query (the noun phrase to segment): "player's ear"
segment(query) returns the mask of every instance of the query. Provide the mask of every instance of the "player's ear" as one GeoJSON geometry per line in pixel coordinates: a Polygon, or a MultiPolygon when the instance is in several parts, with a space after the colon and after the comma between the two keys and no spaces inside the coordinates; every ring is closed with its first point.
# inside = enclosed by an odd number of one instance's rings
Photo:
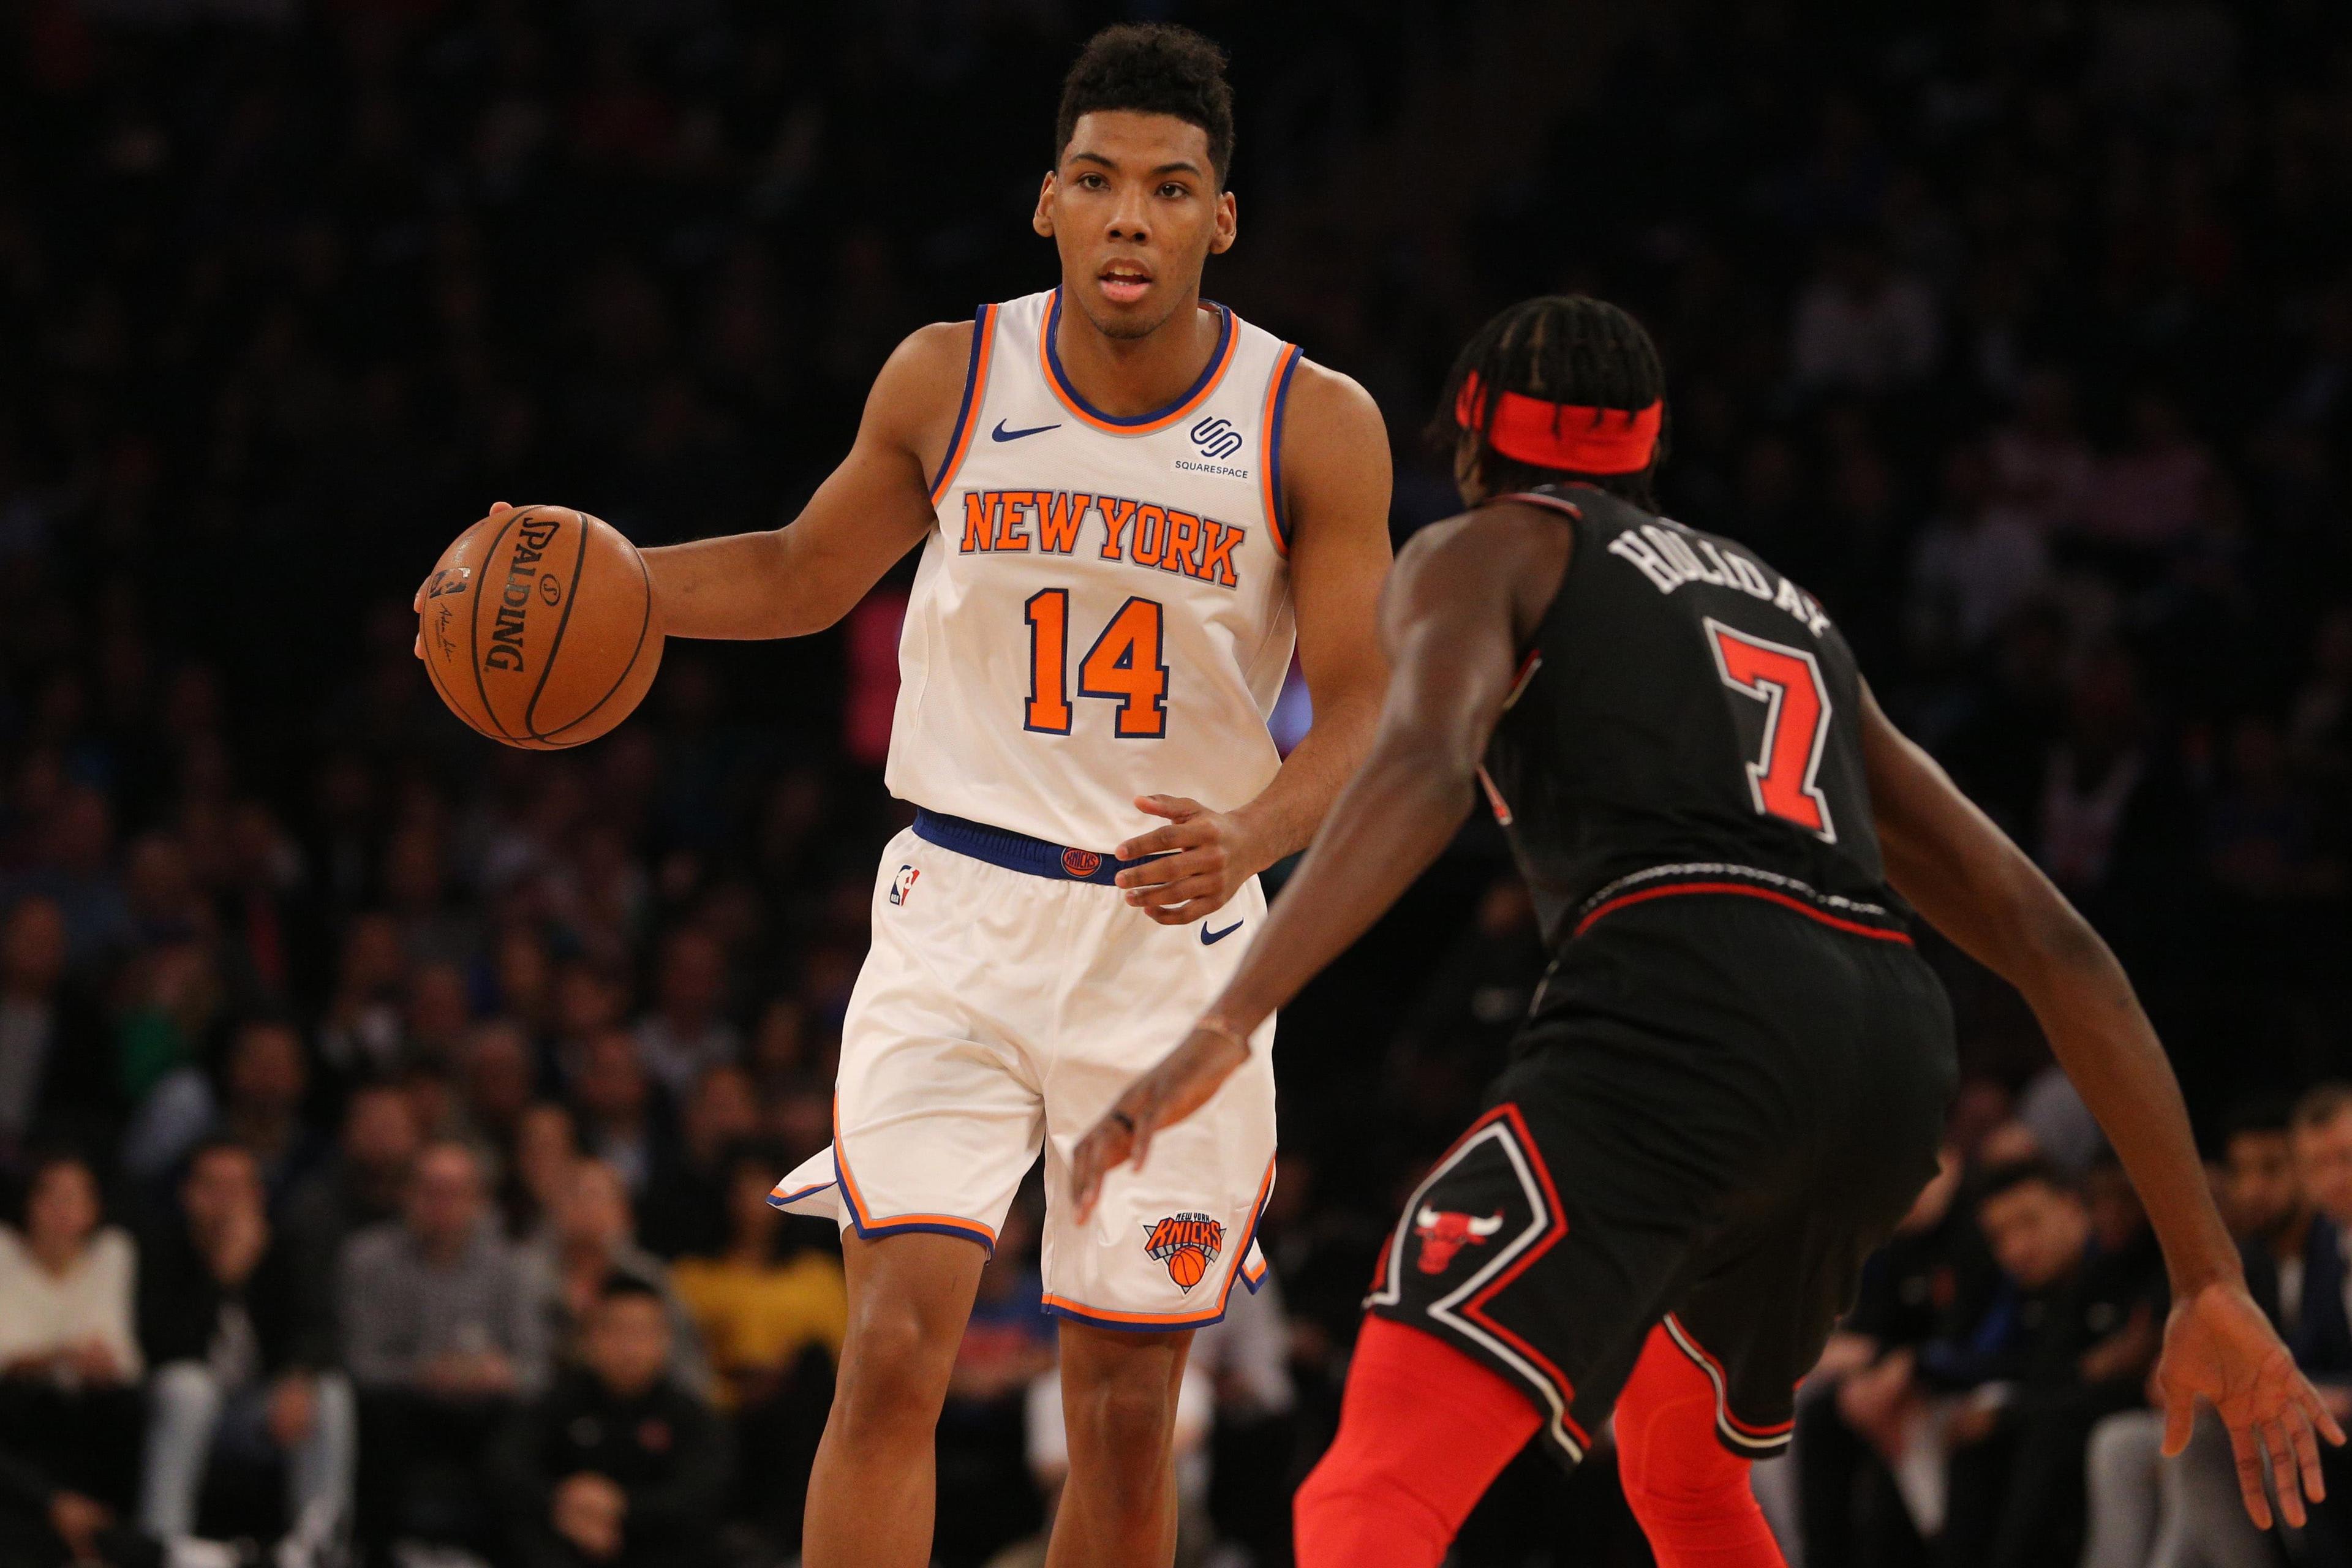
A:
{"type": "Polygon", "coordinates": [[[1234,194],[1229,190],[1219,193],[1210,253],[1220,254],[1230,248],[1237,237],[1237,205],[1234,194]]]}
{"type": "Polygon", "coordinates": [[[1044,177],[1036,207],[1033,215],[1033,229],[1041,237],[1052,238],[1055,234],[1053,205],[1057,190],[1057,172],[1049,169],[1044,177]]]}

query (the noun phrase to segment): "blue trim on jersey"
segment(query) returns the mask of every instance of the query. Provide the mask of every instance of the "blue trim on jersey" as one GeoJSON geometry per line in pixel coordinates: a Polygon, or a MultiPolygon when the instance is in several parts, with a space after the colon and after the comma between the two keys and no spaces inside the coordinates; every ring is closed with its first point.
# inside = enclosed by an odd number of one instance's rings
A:
{"type": "Polygon", "coordinates": [[[926,490],[936,501],[940,489],[961,455],[962,443],[969,422],[974,415],[978,377],[983,353],[988,344],[991,313],[994,307],[984,303],[975,310],[973,332],[961,402],[939,470],[931,479],[926,490]]]}
{"type": "Polygon", "coordinates": [[[1122,860],[1109,854],[1078,850],[956,816],[918,808],[913,828],[918,837],[939,847],[991,864],[1045,879],[1112,886],[1119,870],[1144,863],[1140,860],[1122,860]],[[1092,868],[1082,876],[1073,867],[1092,862],[1092,868]]]}
{"type": "Polygon", "coordinates": [[[1281,469],[1281,438],[1293,375],[1303,354],[1294,344],[1285,356],[1278,373],[1278,383],[1268,428],[1263,436],[1267,456],[1268,485],[1271,500],[1269,521],[1274,527],[1276,542],[1286,556],[1290,544],[1290,531],[1286,515],[1281,469]]]}
{"type": "Polygon", "coordinates": [[[1104,413],[1087,401],[1069,379],[1059,359],[1056,342],[1063,304],[1059,289],[1052,291],[1052,302],[1045,327],[1045,357],[1062,394],[1089,417],[1112,426],[1128,427],[1148,425],[1166,418],[1199,396],[1223,365],[1235,322],[1232,310],[1223,305],[1206,300],[1220,314],[1220,336],[1199,378],[1179,397],[1160,408],[1139,416],[1123,417],[1104,413]]]}

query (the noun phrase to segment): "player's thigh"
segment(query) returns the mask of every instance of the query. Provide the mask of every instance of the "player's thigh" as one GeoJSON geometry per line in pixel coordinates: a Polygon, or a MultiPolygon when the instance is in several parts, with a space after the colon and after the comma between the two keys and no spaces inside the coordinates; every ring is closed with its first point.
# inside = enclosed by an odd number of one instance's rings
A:
{"type": "Polygon", "coordinates": [[[845,1220],[864,1239],[936,1233],[971,1237],[992,1248],[999,1226],[1044,1136],[1044,1100],[1031,1055],[1054,961],[1021,912],[1061,889],[923,843],[908,832],[887,848],[875,895],[873,940],[845,1021],[836,1090],[834,1156],[845,1220]]]}
{"type": "Polygon", "coordinates": [[[1688,1070],[1621,1021],[1551,1019],[1535,1030],[1530,1051],[1498,1080],[1490,1109],[1442,1156],[1413,1191],[1381,1256],[1368,1310],[1436,1335],[1514,1382],[1537,1406],[1550,1451],[1565,1462],[1580,1459],[1638,1360],[1647,1333],[1701,1259],[1759,1152],[1746,1144],[1723,1149],[1687,1136],[1684,1119],[1701,1095],[1729,1091],[1688,1070]]]}
{"type": "Polygon", "coordinates": [[[1074,1465],[1082,1464],[1081,1450],[1095,1447],[1115,1451],[1143,1443],[1164,1443],[1175,1419],[1193,1331],[1152,1332],[1113,1330],[1066,1318],[1059,1326],[1060,1372],[1064,1408],[1074,1465]]]}
{"type": "Polygon", "coordinates": [[[1192,926],[1162,927],[1113,900],[1098,910],[1079,980],[1064,1003],[1045,1084],[1047,1205],[1043,1258],[1048,1308],[1067,1319],[1132,1331],[1171,1331],[1205,1326],[1221,1317],[1234,1289],[1253,1288],[1265,1270],[1254,1239],[1257,1217],[1271,1191],[1276,1139],[1272,1019],[1253,1036],[1251,1056],[1200,1111],[1155,1135],[1145,1163],[1111,1173],[1094,1213],[1080,1225],[1068,1201],[1069,1155],[1124,1089],[1177,1044],[1223,984],[1265,907],[1254,882],[1220,913],[1192,926]]]}

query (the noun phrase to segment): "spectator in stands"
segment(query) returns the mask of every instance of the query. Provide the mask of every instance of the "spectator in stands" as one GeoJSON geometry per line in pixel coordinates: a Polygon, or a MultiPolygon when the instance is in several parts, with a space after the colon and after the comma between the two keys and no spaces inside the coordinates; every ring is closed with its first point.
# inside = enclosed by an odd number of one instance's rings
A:
{"type": "Polygon", "coordinates": [[[1817,273],[1796,300],[1790,355],[1798,385],[1811,391],[1885,393],[1917,384],[1934,369],[1940,345],[1939,314],[1932,293],[1920,280],[1894,271],[1875,237],[1854,232],[1825,244],[1817,273]]]}
{"type": "Polygon", "coordinates": [[[566,1371],[518,1415],[499,1442],[492,1465],[504,1505],[512,1559],[523,1568],[698,1568],[717,1562],[717,1526],[733,1483],[725,1426],[701,1400],[677,1383],[667,1370],[675,1359],[670,1318],[657,1292],[639,1280],[615,1277],[604,1287],[587,1316],[583,1365],[566,1371]]]}
{"type": "Polygon", "coordinates": [[[100,1010],[86,990],[67,979],[68,933],[64,914],[52,899],[26,895],[0,919],[0,1171],[16,1170],[30,1134],[86,1139],[95,1146],[112,1142],[122,1110],[100,1010]]]}
{"type": "Polygon", "coordinates": [[[291,1190],[283,1207],[283,1228],[299,1259],[297,1274],[318,1289],[331,1308],[332,1286],[344,1242],[355,1232],[396,1218],[407,1191],[412,1164],[424,1140],[406,1097],[393,1084],[373,1084],[356,1089],[345,1103],[340,1147],[319,1162],[291,1190]]]}
{"type": "Polygon", "coordinates": [[[443,1540],[479,1539],[486,1526],[473,1484],[472,1463],[515,1404],[544,1383],[547,1367],[545,1331],[520,1254],[499,1236],[488,1207],[478,1157],[464,1144],[436,1143],[419,1152],[409,1183],[402,1218],[359,1232],[344,1247],[340,1270],[339,1308],[344,1363],[360,1393],[362,1454],[358,1501],[362,1536],[379,1546],[397,1533],[443,1540]]]}
{"type": "Polygon", "coordinates": [[[301,1116],[308,1088],[308,1071],[299,1033],[289,1022],[267,1016],[242,1024],[233,1038],[224,1073],[225,1093],[214,1133],[249,1150],[258,1163],[274,1212],[310,1169],[327,1156],[323,1142],[301,1116]]]}
{"type": "Polygon", "coordinates": [[[848,1321],[845,1285],[840,1259],[805,1226],[789,1224],[767,1201],[776,1173],[791,1167],[779,1152],[751,1143],[736,1147],[723,1163],[727,1242],[711,1256],[679,1258],[672,1267],[675,1285],[698,1326],[714,1373],[714,1403],[732,1418],[744,1483],[738,1507],[785,1551],[798,1542],[806,1480],[831,1403],[835,1369],[848,1321]]]}
{"type": "MultiPolygon", "coordinates": [[[[2166,1419],[2159,1408],[2138,1408],[2109,1415],[2095,1428],[2087,1458],[2090,1531],[2084,1568],[2271,1568],[2272,1549],[2244,1513],[2228,1437],[2209,1410],[2201,1410],[2188,1449],[2174,1460],[2160,1457],[2166,1419]]],[[[2314,1225],[2291,1159],[2285,1105],[2257,1101],[2232,1113],[2222,1142],[2224,1209],[2241,1240],[2251,1290],[2291,1340],[2293,1319],[2281,1319],[2281,1305],[2298,1301],[2305,1247],[2314,1225]],[[2281,1280],[2292,1278],[2299,1289],[2282,1293],[2281,1280]]]]}
{"type": "Polygon", "coordinates": [[[461,1085],[462,1116],[469,1136],[489,1149],[506,1150],[511,1147],[521,1118],[531,1103],[536,1082],[530,1040],[520,1026],[504,1017],[486,1020],[474,1026],[468,1033],[463,1059],[461,1085]]]}
{"type": "Polygon", "coordinates": [[[750,1074],[742,1067],[722,1063],[705,1068],[695,1084],[681,1121],[678,1157],[657,1173],[638,1205],[645,1245],[658,1256],[674,1258],[685,1254],[713,1254],[725,1249],[731,1225],[728,1188],[730,1156],[737,1146],[758,1132],[761,1110],[750,1074]]]}
{"type": "Polygon", "coordinates": [[[2138,1401],[2159,1345],[2163,1282],[2138,1255],[2103,1257],[2094,1242],[2092,1209],[2082,1193],[2039,1162],[2024,1162],[1987,1172],[1976,1215],[2006,1283],[1987,1318],[2015,1325],[1997,1337],[1979,1331],[1965,1343],[1943,1342],[1940,1355],[1922,1355],[1922,1370],[1969,1393],[1968,1404],[1953,1418],[1942,1550],[1951,1562],[1991,1568],[2073,1568],[2080,1557],[2085,1531],[2084,1456],[2089,1434],[2099,1419],[2138,1401]]]}
{"type": "Polygon", "coordinates": [[[1958,1202],[1964,1166],[1958,1150],[1949,1146],[1894,1237],[1865,1268],[1855,1304],[1841,1323],[1801,1394],[1794,1450],[1807,1568],[1848,1568],[1854,1563],[1879,1563],[1917,1548],[1892,1474],[1873,1455],[1899,1456],[1906,1443],[1906,1422],[1919,1399],[1915,1363],[1921,1346],[1977,1323],[1992,1284],[1990,1264],[1965,1205],[1958,1202]]]}
{"type": "Polygon", "coordinates": [[[0,1226],[0,1451],[32,1459],[59,1485],[117,1510],[128,1509],[142,1414],[139,1383],[144,1366],[134,1330],[135,1248],[125,1231],[105,1224],[99,1184],[90,1167],[77,1156],[52,1154],[33,1163],[19,1226],[0,1226]]]}
{"type": "Polygon", "coordinates": [[[332,1542],[350,1505],[357,1420],[350,1386],[336,1370],[333,1323],[297,1276],[298,1252],[268,1220],[259,1163],[249,1148],[219,1140],[199,1147],[190,1160],[172,1223],[158,1227],[141,1252],[138,1317],[142,1347],[152,1374],[140,1521],[148,1532],[165,1539],[195,1533],[200,1497],[209,1465],[284,1461],[289,1532],[303,1555],[281,1554],[283,1568],[314,1558],[332,1542]]]}
{"type": "Polygon", "coordinates": [[[578,1137],[583,1152],[620,1170],[632,1193],[641,1193],[672,1157],[666,1104],[659,1085],[650,1080],[640,1059],[634,1037],[615,1026],[591,1036],[582,1048],[572,1087],[578,1137]]]}
{"type": "Polygon", "coordinates": [[[737,1062],[741,1051],[740,1030],[720,1015],[726,997],[727,971],[724,951],[710,932],[692,925],[672,932],[663,944],[656,985],[656,1007],[636,1024],[636,1037],[642,1061],[677,1102],[683,1103],[708,1068],[737,1062]]]}
{"type": "Polygon", "coordinates": [[[580,1337],[606,1284],[614,1278],[631,1279],[654,1291],[672,1316],[670,1371],[681,1386],[706,1396],[709,1389],[709,1370],[693,1319],[672,1289],[665,1264],[637,1244],[628,1192],[618,1172],[604,1161],[580,1158],[571,1166],[549,1226],[526,1245],[523,1255],[527,1289],[543,1321],[543,1339],[559,1363],[576,1364],[582,1352],[580,1337]]]}

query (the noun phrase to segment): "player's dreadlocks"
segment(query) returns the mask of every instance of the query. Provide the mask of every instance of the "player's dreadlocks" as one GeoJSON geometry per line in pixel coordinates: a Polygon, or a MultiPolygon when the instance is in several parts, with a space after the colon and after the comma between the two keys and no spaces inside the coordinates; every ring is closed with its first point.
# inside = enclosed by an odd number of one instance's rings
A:
{"type": "Polygon", "coordinates": [[[1490,437],[1502,393],[1519,393],[1549,402],[1632,411],[1663,401],[1665,376],[1655,346],[1641,324],[1618,306],[1583,295],[1552,295],[1527,300],[1496,315],[1465,344],[1448,378],[1432,435],[1450,453],[1461,435],[1454,413],[1465,379],[1474,375],[1486,392],[1476,437],[1480,471],[1489,494],[1570,480],[1592,484],[1651,510],[1657,510],[1652,479],[1667,449],[1663,427],[1651,465],[1636,472],[1601,475],[1537,467],[1496,452],[1490,437]]]}
{"type": "Polygon", "coordinates": [[[1120,110],[1168,115],[1199,126],[1206,135],[1213,176],[1222,191],[1230,170],[1234,143],[1233,92],[1223,75],[1227,58],[1218,45],[1193,30],[1174,24],[1121,24],[1102,29],[1090,39],[1066,75],[1055,128],[1055,163],[1069,143],[1078,118],[1092,111],[1120,110]]]}

